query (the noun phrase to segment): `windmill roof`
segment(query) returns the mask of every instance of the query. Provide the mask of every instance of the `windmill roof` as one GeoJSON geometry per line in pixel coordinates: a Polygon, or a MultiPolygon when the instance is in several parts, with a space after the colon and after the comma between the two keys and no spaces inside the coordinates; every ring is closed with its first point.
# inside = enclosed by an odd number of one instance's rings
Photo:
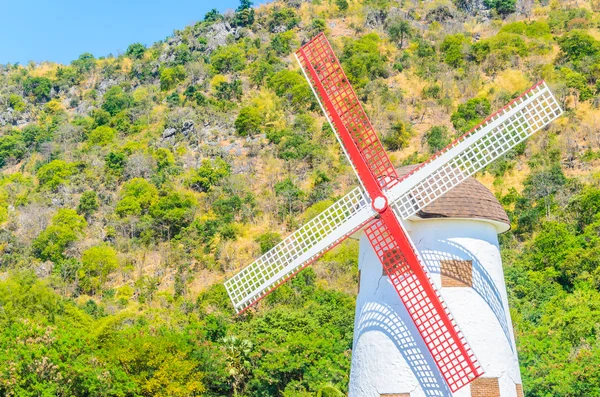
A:
{"type": "MultiPolygon", "coordinates": [[[[507,215],[502,206],[492,192],[474,178],[470,177],[469,178],[433,202],[417,213],[417,217],[422,219],[441,218],[476,219],[492,221],[500,233],[507,231],[510,227],[510,222],[507,215]]],[[[397,169],[398,174],[401,178],[419,165],[419,164],[402,167],[397,169]]]]}

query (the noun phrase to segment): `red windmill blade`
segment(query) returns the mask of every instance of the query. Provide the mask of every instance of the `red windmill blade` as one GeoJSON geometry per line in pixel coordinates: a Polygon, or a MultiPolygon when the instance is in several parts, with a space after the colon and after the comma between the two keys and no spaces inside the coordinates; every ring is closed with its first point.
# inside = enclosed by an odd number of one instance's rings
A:
{"type": "Polygon", "coordinates": [[[426,272],[401,223],[388,205],[387,197],[382,189],[397,183],[397,175],[354,91],[324,34],[320,34],[303,47],[296,53],[313,86],[319,94],[320,101],[340,138],[361,181],[370,196],[373,207],[379,214],[379,218],[371,223],[365,230],[367,236],[404,304],[451,390],[457,390],[484,373],[479,365],[426,272]]]}
{"type": "Polygon", "coordinates": [[[244,311],[347,237],[366,225],[365,232],[389,277],[451,390],[456,391],[483,373],[481,369],[422,265],[416,252],[400,221],[405,220],[522,141],[560,116],[562,112],[555,98],[543,83],[538,84],[443,150],[412,173],[398,180],[397,175],[325,36],[321,33],[298,51],[296,55],[334,131],[353,167],[365,192],[359,188],[352,191],[234,276],[226,281],[225,285],[233,304],[237,310],[244,311]]]}

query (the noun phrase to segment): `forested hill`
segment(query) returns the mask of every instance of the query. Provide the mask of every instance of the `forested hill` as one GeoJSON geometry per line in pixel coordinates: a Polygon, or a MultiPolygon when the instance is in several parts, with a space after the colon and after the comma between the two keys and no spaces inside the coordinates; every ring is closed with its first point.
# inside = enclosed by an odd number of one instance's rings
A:
{"type": "Polygon", "coordinates": [[[123,55],[83,54],[67,66],[50,63],[0,66],[0,396],[316,396],[339,396],[348,386],[357,273],[357,244],[345,242],[242,317],[236,317],[221,282],[349,190],[356,182],[291,53],[319,31],[325,31],[395,164],[410,164],[422,161],[539,80],[545,79],[566,110],[565,116],[477,176],[495,192],[511,217],[512,229],[501,237],[504,262],[527,397],[600,395],[600,1],[514,0],[363,0],[280,0],[255,8],[246,0],[225,16],[216,11],[196,16],[200,21],[151,46],[132,43],[123,55]]]}

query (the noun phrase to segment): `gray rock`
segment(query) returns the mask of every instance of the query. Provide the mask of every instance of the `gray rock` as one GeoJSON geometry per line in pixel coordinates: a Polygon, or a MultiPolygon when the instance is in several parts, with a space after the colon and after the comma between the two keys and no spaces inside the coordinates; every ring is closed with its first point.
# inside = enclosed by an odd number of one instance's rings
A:
{"type": "Polygon", "coordinates": [[[227,37],[232,34],[237,35],[237,29],[233,27],[226,21],[223,21],[212,24],[209,29],[204,36],[206,38],[207,42],[205,51],[210,54],[218,47],[227,45],[227,37]]]}
{"type": "Polygon", "coordinates": [[[172,128],[169,128],[165,129],[162,135],[162,139],[168,139],[174,137],[177,132],[177,130],[176,129],[171,127],[172,128]]]}
{"type": "Polygon", "coordinates": [[[382,10],[372,10],[367,13],[365,20],[365,26],[372,29],[381,28],[383,27],[386,21],[388,15],[387,15],[386,11],[382,10]]]}
{"type": "Polygon", "coordinates": [[[437,21],[438,22],[443,23],[453,19],[457,16],[455,14],[447,5],[440,5],[432,10],[427,14],[425,19],[429,22],[437,21]]]}
{"type": "Polygon", "coordinates": [[[49,276],[52,272],[54,265],[54,263],[50,261],[47,261],[40,264],[34,268],[34,272],[38,278],[45,278],[49,276]]]}
{"type": "Polygon", "coordinates": [[[194,121],[192,120],[186,120],[183,122],[182,129],[182,133],[187,136],[188,135],[194,131],[194,121]]]}

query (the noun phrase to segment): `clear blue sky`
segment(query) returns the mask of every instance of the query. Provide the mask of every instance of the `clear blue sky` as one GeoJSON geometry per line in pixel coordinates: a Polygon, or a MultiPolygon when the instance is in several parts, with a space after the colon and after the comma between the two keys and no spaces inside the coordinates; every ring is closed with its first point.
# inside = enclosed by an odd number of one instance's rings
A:
{"type": "MultiPolygon", "coordinates": [[[[129,44],[139,42],[149,45],[170,35],[176,29],[180,29],[202,19],[207,11],[213,8],[223,11],[237,8],[240,0],[0,0],[0,64],[19,62],[23,64],[31,60],[38,62],[45,60],[62,63],[69,63],[83,52],[90,52],[97,57],[124,52],[129,44]]],[[[254,5],[267,2],[266,0],[254,0],[254,5]]]]}

